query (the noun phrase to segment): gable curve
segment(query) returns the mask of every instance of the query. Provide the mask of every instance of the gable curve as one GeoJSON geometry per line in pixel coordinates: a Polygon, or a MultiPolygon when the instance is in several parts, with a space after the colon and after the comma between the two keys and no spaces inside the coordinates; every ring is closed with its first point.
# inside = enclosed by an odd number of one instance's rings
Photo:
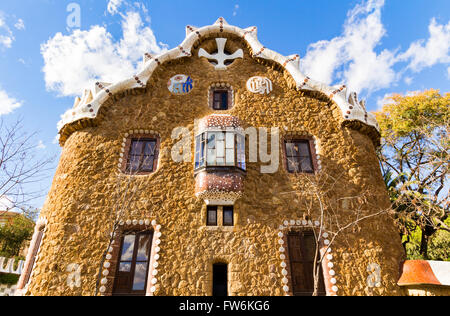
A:
{"type": "Polygon", "coordinates": [[[348,93],[346,86],[329,86],[308,77],[300,71],[300,55],[284,56],[262,45],[257,39],[257,27],[251,27],[243,29],[236,26],[229,25],[223,18],[219,18],[213,25],[206,26],[199,28],[191,26],[186,26],[186,38],[179,46],[155,57],[147,53],[143,57],[143,67],[141,71],[132,77],[113,84],[101,82],[97,82],[92,90],[85,90],[81,98],[76,97],[73,108],[62,115],[57,127],[60,135],[65,126],[78,121],[83,121],[96,118],[103,104],[114,95],[130,89],[141,88],[148,88],[147,83],[156,69],[165,62],[185,57],[191,57],[194,45],[204,38],[216,33],[231,34],[243,38],[251,49],[252,57],[265,59],[277,63],[287,71],[293,79],[297,90],[311,90],[321,92],[337,104],[342,114],[344,123],[357,121],[374,129],[379,133],[379,127],[374,115],[366,111],[364,101],[359,101],[356,92],[348,93]]]}

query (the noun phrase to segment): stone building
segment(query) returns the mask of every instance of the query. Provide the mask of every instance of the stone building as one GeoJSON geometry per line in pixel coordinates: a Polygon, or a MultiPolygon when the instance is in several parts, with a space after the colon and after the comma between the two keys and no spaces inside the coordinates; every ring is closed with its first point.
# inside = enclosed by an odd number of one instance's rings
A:
{"type": "Polygon", "coordinates": [[[19,287],[27,295],[312,295],[312,270],[316,243],[320,248],[321,268],[318,280],[318,293],[329,295],[401,295],[405,293],[397,284],[404,253],[399,236],[390,217],[381,211],[390,206],[375,152],[381,138],[374,116],[366,111],[365,104],[344,86],[330,87],[305,76],[299,69],[300,57],[296,55],[285,57],[265,47],[257,40],[257,27],[243,29],[228,24],[222,17],[212,25],[199,28],[187,26],[185,40],[177,47],[159,56],[145,55],[142,70],[133,77],[114,84],[99,82],[75,101],[74,107],[64,114],[58,126],[62,153],[52,185],[38,223],[32,246],[19,287]],[[323,205],[324,213],[315,200],[309,208],[302,193],[311,191],[309,184],[322,175],[335,180],[327,189],[326,197],[336,205],[323,205]],[[337,234],[342,225],[351,223],[355,214],[373,215],[337,234]]]}

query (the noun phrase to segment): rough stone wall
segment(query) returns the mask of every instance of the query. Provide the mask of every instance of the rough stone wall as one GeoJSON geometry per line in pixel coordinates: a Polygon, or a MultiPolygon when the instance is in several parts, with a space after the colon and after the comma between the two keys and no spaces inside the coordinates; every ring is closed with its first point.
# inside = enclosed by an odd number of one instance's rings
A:
{"type": "MultiPolygon", "coordinates": [[[[194,120],[215,112],[208,107],[208,88],[212,83],[225,82],[232,85],[235,97],[235,107],[225,112],[240,118],[246,127],[279,127],[283,135],[308,133],[315,136],[319,143],[323,171],[340,177],[333,194],[344,198],[362,190],[371,190],[374,194],[373,202],[387,208],[389,204],[376,158],[374,145],[369,137],[351,129],[342,127],[339,109],[323,95],[308,91],[297,91],[291,88],[291,79],[275,67],[256,62],[239,39],[230,39],[227,44],[230,51],[240,48],[244,49],[245,58],[236,60],[226,71],[216,71],[206,59],[197,57],[198,47],[193,53],[193,57],[161,65],[155,72],[147,89],[129,91],[113,97],[103,108],[100,117],[89,127],[73,132],[64,145],[59,165],[42,214],[49,221],[28,293],[34,295],[94,295],[101,258],[107,247],[112,226],[114,205],[123,202],[115,197],[120,149],[124,136],[130,130],[152,130],[160,133],[161,141],[158,169],[154,174],[137,177],[130,182],[137,192],[122,218],[156,220],[161,226],[161,247],[155,295],[212,295],[212,263],[226,261],[229,265],[229,294],[234,295],[284,295],[279,253],[278,228],[285,220],[303,219],[305,214],[302,202],[285,193],[301,188],[304,175],[289,175],[281,163],[278,172],[271,174],[260,174],[260,163],[248,163],[243,196],[235,205],[235,227],[206,227],[206,205],[194,195],[194,163],[173,163],[170,152],[176,141],[171,139],[172,130],[179,125],[194,129],[194,120]],[[167,80],[177,74],[188,74],[194,79],[194,88],[187,96],[174,96],[167,90],[167,80]],[[248,78],[258,75],[268,77],[274,84],[274,91],[269,95],[252,94],[245,89],[248,78]],[[71,272],[66,269],[71,264],[80,265],[81,285],[70,287],[67,282],[71,272]]],[[[339,295],[402,295],[402,291],[396,284],[403,253],[399,237],[391,221],[385,214],[360,224],[357,230],[351,229],[333,245],[334,262],[339,295]],[[369,263],[377,263],[381,268],[381,285],[372,289],[367,288],[368,268],[369,263]]],[[[215,46],[211,38],[201,45],[206,48],[215,46]]],[[[342,212],[343,219],[352,212],[351,207],[342,212]]],[[[127,182],[126,177],[121,181],[123,189],[127,182]]]]}

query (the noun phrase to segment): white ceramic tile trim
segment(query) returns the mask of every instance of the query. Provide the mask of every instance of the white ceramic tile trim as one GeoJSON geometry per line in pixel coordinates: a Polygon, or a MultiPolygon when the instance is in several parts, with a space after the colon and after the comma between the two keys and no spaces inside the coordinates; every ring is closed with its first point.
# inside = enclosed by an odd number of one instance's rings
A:
{"type": "MultiPolygon", "coordinates": [[[[279,258],[282,260],[280,265],[282,278],[281,281],[283,285],[283,289],[286,296],[289,296],[290,289],[289,284],[288,275],[286,259],[286,253],[284,237],[286,231],[292,228],[315,228],[320,227],[320,221],[302,220],[299,219],[295,220],[291,220],[284,220],[282,225],[279,226],[277,237],[278,237],[278,244],[280,245],[279,252],[280,253],[279,258]]],[[[332,283],[331,289],[332,293],[327,293],[332,296],[336,296],[339,289],[337,285],[337,276],[334,269],[334,265],[332,261],[333,258],[331,246],[327,248],[327,253],[324,260],[326,259],[328,268],[326,272],[323,273],[328,273],[329,278],[331,285],[332,283]]],[[[328,239],[329,235],[327,232],[323,232],[321,238],[323,238],[323,244],[328,247],[331,241],[328,239]]]]}
{"type": "Polygon", "coordinates": [[[332,87],[314,80],[301,73],[299,69],[300,57],[296,55],[286,57],[263,46],[257,39],[257,27],[251,27],[244,29],[229,25],[223,18],[219,18],[213,25],[198,28],[191,26],[186,26],[186,38],[180,45],[159,56],[153,56],[145,53],[143,70],[131,78],[113,84],[107,83],[97,83],[92,90],[86,90],[81,98],[75,98],[74,107],[66,112],[58,124],[59,132],[66,125],[84,118],[95,118],[102,104],[112,95],[129,89],[146,87],[148,81],[157,67],[167,61],[184,57],[191,56],[192,46],[202,37],[206,37],[211,34],[219,33],[236,35],[243,38],[251,48],[255,57],[271,60],[278,63],[288,71],[296,83],[296,89],[309,89],[321,92],[333,99],[340,109],[344,120],[357,120],[379,129],[375,116],[367,112],[362,101],[358,102],[356,94],[348,93],[346,86],[332,87]]]}
{"type": "MultiPolygon", "coordinates": [[[[119,221],[119,225],[123,227],[140,225],[142,226],[144,225],[149,227],[153,227],[154,233],[152,244],[152,248],[150,261],[148,274],[149,276],[149,281],[147,281],[151,283],[150,292],[149,296],[153,294],[156,290],[156,288],[158,281],[157,277],[158,271],[157,269],[159,265],[158,261],[160,258],[159,251],[160,253],[161,235],[162,237],[161,229],[161,225],[158,224],[156,220],[150,221],[149,219],[133,220],[132,219],[119,221]],[[150,276],[152,278],[150,281],[150,276]]],[[[102,273],[103,277],[100,282],[101,286],[99,289],[100,294],[103,296],[107,289],[108,282],[110,282],[107,277],[110,273],[110,269],[111,265],[110,261],[112,258],[113,247],[110,247],[107,252],[106,259],[103,265],[103,269],[102,273]]],[[[112,243],[114,245],[114,239],[112,243]]]]}

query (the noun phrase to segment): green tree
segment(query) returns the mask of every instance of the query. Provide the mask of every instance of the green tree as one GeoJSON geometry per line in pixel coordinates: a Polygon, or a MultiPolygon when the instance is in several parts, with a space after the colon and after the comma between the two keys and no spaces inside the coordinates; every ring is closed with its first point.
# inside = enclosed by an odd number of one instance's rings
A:
{"type": "Polygon", "coordinates": [[[450,227],[444,222],[449,216],[449,136],[450,92],[442,96],[438,90],[429,90],[423,92],[405,96],[398,94],[393,95],[380,111],[375,113],[381,130],[382,144],[378,153],[382,169],[394,208],[397,212],[398,223],[402,234],[406,238],[405,245],[410,242],[416,231],[420,229],[420,242],[419,253],[425,260],[429,258],[428,248],[430,239],[437,231],[444,230],[450,232],[450,227]]]}
{"type": "Polygon", "coordinates": [[[34,228],[34,222],[26,216],[21,215],[17,215],[13,220],[11,224],[8,224],[0,228],[0,247],[2,256],[10,257],[14,257],[19,256],[21,248],[23,247],[25,241],[30,240],[32,236],[34,228]]]}

